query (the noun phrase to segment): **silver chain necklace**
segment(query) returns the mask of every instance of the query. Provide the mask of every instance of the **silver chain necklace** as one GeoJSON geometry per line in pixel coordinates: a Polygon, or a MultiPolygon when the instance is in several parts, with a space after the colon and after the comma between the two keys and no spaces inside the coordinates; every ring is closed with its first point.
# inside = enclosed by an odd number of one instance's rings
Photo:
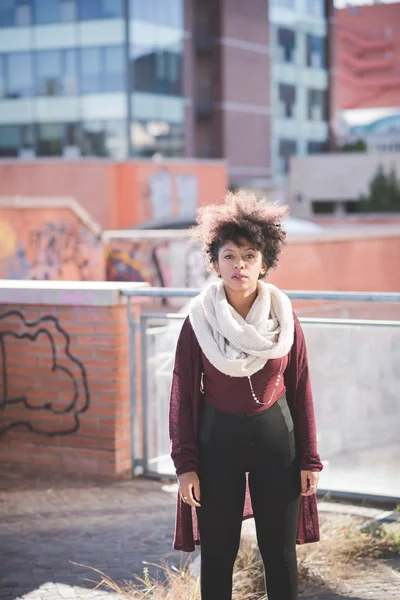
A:
{"type": "Polygon", "coordinates": [[[269,401],[266,403],[261,402],[257,397],[254,391],[251,380],[251,376],[248,376],[251,392],[253,398],[258,405],[266,405],[270,404],[272,400],[276,390],[280,382],[281,378],[283,362],[283,357],[282,359],[281,357],[279,370],[276,382],[271,396],[269,401]]]}

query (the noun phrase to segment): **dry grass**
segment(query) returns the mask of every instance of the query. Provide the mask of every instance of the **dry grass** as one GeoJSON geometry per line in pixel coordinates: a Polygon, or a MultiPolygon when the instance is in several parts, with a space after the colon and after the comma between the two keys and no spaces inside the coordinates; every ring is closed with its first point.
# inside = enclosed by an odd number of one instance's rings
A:
{"type": "MultiPolygon", "coordinates": [[[[360,518],[335,514],[324,516],[321,527],[321,541],[316,544],[307,544],[297,548],[300,588],[305,588],[310,584],[315,584],[332,587],[337,583],[349,578],[367,562],[381,558],[389,558],[400,555],[400,522],[359,529],[365,521],[360,518]]],[[[124,582],[119,585],[98,570],[92,569],[102,578],[96,586],[105,588],[128,600],[200,600],[199,579],[192,576],[189,571],[189,562],[176,567],[166,564],[156,565],[146,564],[160,568],[163,578],[155,579],[150,577],[148,567],[144,568],[143,576],[137,578],[135,582],[124,582]]],[[[243,539],[235,567],[233,582],[233,599],[238,600],[266,600],[262,562],[254,542],[248,539],[243,539]]]]}

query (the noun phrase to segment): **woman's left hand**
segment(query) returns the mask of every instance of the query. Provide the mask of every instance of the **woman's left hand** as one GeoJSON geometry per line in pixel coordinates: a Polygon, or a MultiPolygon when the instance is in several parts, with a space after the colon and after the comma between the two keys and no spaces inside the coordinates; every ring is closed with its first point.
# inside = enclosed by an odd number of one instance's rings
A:
{"type": "Polygon", "coordinates": [[[319,476],[319,472],[303,470],[301,470],[301,485],[302,489],[301,496],[309,496],[316,493],[318,485],[319,476]],[[309,488],[308,486],[309,483],[309,488]]]}

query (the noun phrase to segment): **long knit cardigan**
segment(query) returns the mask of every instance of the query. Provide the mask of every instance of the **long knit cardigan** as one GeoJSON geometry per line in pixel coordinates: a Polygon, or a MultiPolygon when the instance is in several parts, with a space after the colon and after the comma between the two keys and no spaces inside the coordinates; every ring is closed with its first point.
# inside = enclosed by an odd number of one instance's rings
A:
{"type": "MultiPolygon", "coordinates": [[[[171,456],[175,466],[177,476],[190,471],[197,471],[197,436],[200,406],[203,399],[201,388],[202,366],[200,347],[188,316],[183,323],[177,344],[170,399],[169,428],[171,447],[171,456]]],[[[303,332],[297,317],[294,312],[294,341],[288,356],[288,364],[284,374],[287,400],[294,423],[296,446],[296,456],[302,470],[321,471],[323,467],[317,449],[314,410],[308,365],[306,346],[303,332]]],[[[175,531],[173,549],[189,552],[194,551],[196,544],[200,544],[200,540],[195,509],[183,502],[178,493],[177,500],[175,531]]],[[[308,496],[301,496],[297,534],[297,544],[319,541],[319,524],[316,497],[315,494],[308,496]]],[[[246,484],[246,495],[243,515],[243,519],[253,517],[249,488],[246,484]]]]}

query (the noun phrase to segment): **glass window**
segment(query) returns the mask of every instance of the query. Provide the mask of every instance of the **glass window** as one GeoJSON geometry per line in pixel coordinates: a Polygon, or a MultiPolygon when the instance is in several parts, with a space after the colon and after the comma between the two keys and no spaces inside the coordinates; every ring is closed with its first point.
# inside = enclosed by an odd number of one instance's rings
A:
{"type": "Polygon", "coordinates": [[[15,25],[20,26],[27,26],[31,24],[33,20],[32,18],[33,8],[32,6],[33,0],[15,0],[15,25]]]}
{"type": "Polygon", "coordinates": [[[316,154],[323,153],[325,149],[325,142],[315,141],[309,141],[307,145],[308,154],[316,154]]]}
{"type": "Polygon", "coordinates": [[[106,156],[105,141],[105,127],[103,122],[97,121],[90,122],[82,122],[82,156],[106,156]]]}
{"type": "Polygon", "coordinates": [[[20,130],[21,150],[28,150],[33,151],[35,146],[34,135],[34,128],[32,124],[26,124],[21,126],[20,130]]]}
{"type": "Polygon", "coordinates": [[[38,24],[44,24],[64,22],[70,22],[76,20],[76,0],[35,0],[35,22],[38,24]]]}
{"type": "Polygon", "coordinates": [[[123,0],[79,0],[79,15],[81,20],[105,19],[118,18],[123,17],[123,0]]]}
{"type": "Polygon", "coordinates": [[[131,52],[131,79],[135,91],[182,96],[182,53],[173,49],[168,49],[144,48],[134,47],[131,52]]]}
{"type": "Polygon", "coordinates": [[[125,122],[120,120],[116,121],[108,121],[105,125],[105,144],[107,156],[111,157],[117,160],[127,158],[127,139],[125,122]]]}
{"type": "Polygon", "coordinates": [[[0,5],[0,27],[26,26],[32,24],[32,0],[1,0],[0,5]]]}
{"type": "Polygon", "coordinates": [[[58,50],[51,50],[47,51],[40,51],[36,53],[36,67],[37,89],[37,95],[46,96],[57,96],[63,94],[62,71],[62,53],[58,50]]]}
{"type": "Polygon", "coordinates": [[[280,108],[279,112],[279,116],[289,118],[295,117],[296,90],[295,86],[286,84],[279,84],[279,98],[280,102],[279,106],[280,108]]]}
{"type": "Polygon", "coordinates": [[[320,17],[325,17],[325,0],[307,0],[307,6],[306,4],[307,12],[307,13],[320,17]]]}
{"type": "Polygon", "coordinates": [[[308,119],[314,121],[322,121],[327,119],[328,110],[327,109],[327,95],[326,90],[308,89],[308,119]]]}
{"type": "Polygon", "coordinates": [[[0,128],[0,156],[5,157],[17,157],[19,153],[20,143],[20,130],[19,126],[15,125],[2,125],[0,128]]]}
{"type": "Polygon", "coordinates": [[[34,92],[33,69],[33,65],[32,54],[28,52],[19,52],[6,55],[7,83],[7,87],[6,96],[9,98],[17,98],[21,97],[32,96],[34,92]]]}
{"type": "Polygon", "coordinates": [[[122,46],[116,46],[114,47],[107,47],[102,49],[104,54],[103,61],[104,73],[102,78],[103,88],[104,91],[118,91],[124,89],[124,55],[122,46]]]}
{"type": "Polygon", "coordinates": [[[125,122],[120,120],[116,121],[87,121],[82,124],[82,154],[85,156],[111,157],[117,159],[122,159],[127,157],[127,141],[125,127],[125,122]]]}
{"type": "Polygon", "coordinates": [[[81,89],[83,93],[92,93],[101,91],[101,67],[100,48],[86,48],[81,50],[81,89]]]}
{"type": "Polygon", "coordinates": [[[5,97],[6,95],[6,57],[4,54],[0,54],[0,98],[5,97]]]}
{"type": "Polygon", "coordinates": [[[291,156],[296,154],[297,150],[297,144],[296,140],[285,139],[281,139],[279,143],[279,153],[281,164],[281,170],[285,173],[289,172],[290,160],[291,156]]]}
{"type": "Polygon", "coordinates": [[[307,34],[307,66],[315,68],[326,68],[325,55],[325,38],[318,36],[307,34]]]}
{"type": "Polygon", "coordinates": [[[184,25],[184,11],[183,0],[130,0],[130,19],[145,21],[153,23],[165,25],[171,27],[183,29],[184,25]]]}
{"type": "Polygon", "coordinates": [[[124,55],[122,46],[111,46],[113,47],[95,48],[86,48],[81,50],[81,88],[83,93],[92,93],[108,91],[118,91],[124,89],[124,55]]]}
{"type": "Polygon", "coordinates": [[[184,131],[183,124],[174,124],[163,121],[157,121],[133,121],[131,128],[131,137],[135,152],[135,155],[143,157],[150,157],[157,153],[161,154],[166,157],[181,157],[184,153],[184,131]]]}
{"type": "Polygon", "coordinates": [[[279,58],[282,62],[286,62],[293,63],[295,60],[294,51],[295,53],[296,37],[295,33],[293,30],[285,28],[278,28],[278,40],[279,58]]]}
{"type": "Polygon", "coordinates": [[[64,94],[69,95],[73,95],[78,93],[78,85],[77,62],[77,51],[74,49],[68,49],[63,52],[63,90],[64,94]]]}
{"type": "Polygon", "coordinates": [[[42,123],[37,126],[37,152],[38,156],[61,156],[63,151],[64,126],[60,123],[42,123]]]}

